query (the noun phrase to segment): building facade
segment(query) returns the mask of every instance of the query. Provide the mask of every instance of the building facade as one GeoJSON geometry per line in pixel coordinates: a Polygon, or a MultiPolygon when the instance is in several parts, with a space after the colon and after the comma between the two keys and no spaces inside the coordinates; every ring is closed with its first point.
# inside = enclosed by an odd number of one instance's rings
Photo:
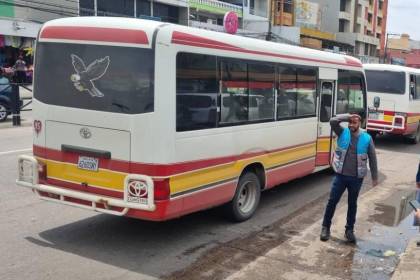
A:
{"type": "Polygon", "coordinates": [[[415,68],[420,68],[420,41],[411,40],[409,34],[403,34],[396,38],[389,38],[387,43],[386,54],[384,61],[387,63],[402,65],[415,68]]]}
{"type": "Polygon", "coordinates": [[[19,55],[23,56],[29,66],[32,62],[32,49],[39,30],[42,24],[47,21],[53,19],[66,16],[78,16],[78,5],[75,1],[57,0],[27,1],[4,0],[0,2],[0,67],[9,67],[13,65],[19,55]]]}
{"type": "MultiPolygon", "coordinates": [[[[312,7],[307,9],[312,18],[312,26],[302,25],[307,29],[318,29],[323,33],[317,34],[308,30],[303,30],[302,34],[322,40],[324,45],[329,41],[331,41],[329,45],[342,51],[354,54],[366,62],[372,60],[379,60],[378,57],[383,54],[385,46],[387,16],[388,0],[296,0],[296,1],[305,3],[306,7],[312,7]]],[[[306,18],[301,11],[297,11],[296,18],[297,23],[299,23],[298,17],[306,18]]]]}

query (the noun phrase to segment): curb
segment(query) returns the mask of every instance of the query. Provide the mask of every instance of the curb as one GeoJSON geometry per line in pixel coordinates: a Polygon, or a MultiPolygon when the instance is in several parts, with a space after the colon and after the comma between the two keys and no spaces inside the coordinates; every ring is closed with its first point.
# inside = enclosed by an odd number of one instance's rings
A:
{"type": "Polygon", "coordinates": [[[420,238],[418,237],[410,240],[410,241],[406,249],[405,253],[401,256],[400,261],[391,279],[394,280],[406,280],[419,279],[420,269],[420,247],[417,247],[417,242],[420,238]]]}

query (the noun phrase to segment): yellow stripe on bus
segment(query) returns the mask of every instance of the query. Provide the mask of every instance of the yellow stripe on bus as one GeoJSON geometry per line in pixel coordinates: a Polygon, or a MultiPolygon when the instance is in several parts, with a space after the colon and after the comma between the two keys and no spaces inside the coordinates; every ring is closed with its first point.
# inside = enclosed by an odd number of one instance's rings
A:
{"type": "MultiPolygon", "coordinates": [[[[234,162],[177,175],[170,177],[170,190],[172,194],[197,188],[201,186],[226,180],[238,177],[244,168],[248,164],[256,162],[261,162],[266,169],[277,166],[282,165],[316,156],[316,142],[306,145],[276,152],[265,154],[250,158],[244,159],[234,162]]],[[[42,159],[38,159],[47,165],[47,176],[79,184],[84,183],[120,191],[124,191],[124,181],[126,174],[109,170],[99,169],[97,172],[79,169],[75,164],[42,159]]],[[[328,142],[323,140],[322,142],[328,142]]]]}
{"type": "Polygon", "coordinates": [[[42,160],[47,166],[47,176],[52,177],[59,179],[76,183],[85,183],[91,185],[98,186],[120,191],[124,191],[124,180],[127,174],[100,169],[97,172],[79,169],[75,164],[46,160],[42,160]]]}
{"type": "Polygon", "coordinates": [[[261,162],[266,169],[277,166],[286,164],[313,156],[315,156],[316,152],[315,150],[316,146],[315,143],[311,144],[282,151],[262,155],[247,159],[240,160],[236,162],[222,165],[216,167],[212,167],[194,172],[189,172],[185,174],[177,175],[170,178],[170,189],[172,194],[194,189],[206,185],[238,177],[246,165],[256,162],[261,162]]]}
{"type": "Polygon", "coordinates": [[[416,123],[420,121],[420,116],[411,116],[407,118],[407,122],[408,124],[415,123],[416,123]]]}
{"type": "Polygon", "coordinates": [[[394,116],[390,115],[384,115],[383,117],[383,121],[388,122],[393,122],[393,120],[394,116]]]}

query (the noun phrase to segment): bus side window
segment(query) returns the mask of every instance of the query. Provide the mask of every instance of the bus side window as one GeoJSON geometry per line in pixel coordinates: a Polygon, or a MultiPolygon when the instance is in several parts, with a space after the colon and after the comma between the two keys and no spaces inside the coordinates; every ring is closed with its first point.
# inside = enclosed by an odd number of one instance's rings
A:
{"type": "Polygon", "coordinates": [[[297,112],[297,92],[296,94],[297,86],[297,75],[296,68],[291,66],[279,66],[278,70],[279,78],[279,85],[277,101],[277,119],[281,119],[288,118],[296,116],[297,112]]]}
{"type": "Polygon", "coordinates": [[[249,83],[248,81],[249,97],[249,121],[266,120],[274,120],[274,95],[275,73],[275,69],[273,65],[269,65],[257,63],[248,63],[248,75],[249,83]]]}
{"type": "Polygon", "coordinates": [[[364,104],[363,74],[359,72],[343,70],[339,70],[338,75],[338,87],[337,96],[336,113],[341,114],[359,111],[363,112],[364,104]]]}
{"type": "Polygon", "coordinates": [[[231,123],[239,123],[248,121],[248,90],[247,67],[247,63],[243,61],[232,59],[224,60],[221,63],[222,87],[221,94],[221,117],[220,122],[224,124],[231,123]]]}
{"type": "Polygon", "coordinates": [[[416,99],[420,99],[420,75],[416,75],[416,99]]]}
{"type": "Polygon", "coordinates": [[[414,100],[417,99],[416,96],[416,80],[415,75],[410,75],[410,100],[414,100]]]}
{"type": "Polygon", "coordinates": [[[213,128],[217,126],[217,105],[218,87],[217,78],[216,57],[207,55],[188,53],[180,53],[177,55],[176,76],[176,131],[189,131],[193,130],[213,128]]]}

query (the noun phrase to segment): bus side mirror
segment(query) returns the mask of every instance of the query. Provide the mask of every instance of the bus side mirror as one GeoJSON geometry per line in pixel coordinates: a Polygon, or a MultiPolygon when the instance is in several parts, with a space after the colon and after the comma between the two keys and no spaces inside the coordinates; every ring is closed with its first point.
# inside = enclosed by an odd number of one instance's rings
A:
{"type": "Polygon", "coordinates": [[[380,98],[379,96],[375,96],[373,102],[373,104],[376,110],[380,107],[380,98]]]}

